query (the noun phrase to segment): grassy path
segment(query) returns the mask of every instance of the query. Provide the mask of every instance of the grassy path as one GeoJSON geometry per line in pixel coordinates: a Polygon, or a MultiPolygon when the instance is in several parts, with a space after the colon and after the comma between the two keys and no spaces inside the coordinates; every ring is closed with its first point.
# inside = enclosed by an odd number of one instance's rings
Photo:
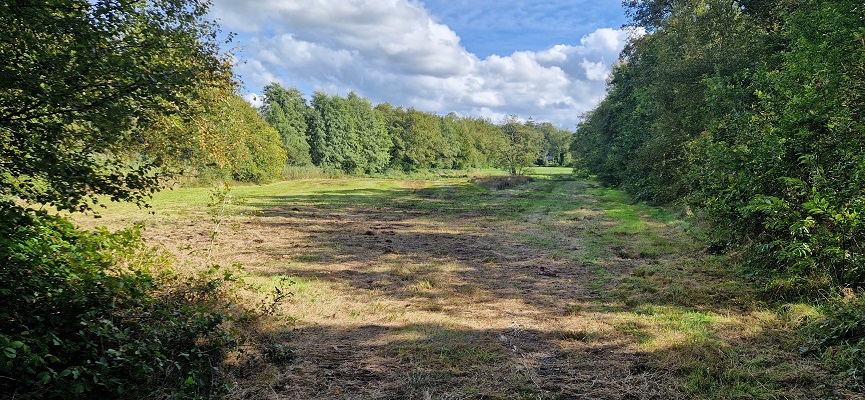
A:
{"type": "MultiPolygon", "coordinates": [[[[291,294],[279,304],[283,317],[262,328],[273,343],[293,348],[294,360],[281,364],[259,364],[247,371],[235,394],[237,398],[434,399],[482,398],[534,399],[818,398],[827,396],[829,376],[812,363],[799,357],[792,331],[800,316],[793,305],[787,313],[768,310],[732,275],[724,259],[704,254],[687,233],[687,224],[657,209],[631,204],[622,193],[599,188],[590,181],[566,180],[562,170],[548,170],[534,182],[502,190],[488,190],[463,178],[432,180],[308,180],[234,189],[246,201],[216,240],[215,252],[219,261],[242,263],[263,288],[278,285],[291,294]]],[[[147,217],[127,211],[105,213],[110,224],[149,218],[147,235],[182,255],[209,245],[212,226],[202,208],[206,191],[183,190],[155,199],[158,215],[147,217]]]]}

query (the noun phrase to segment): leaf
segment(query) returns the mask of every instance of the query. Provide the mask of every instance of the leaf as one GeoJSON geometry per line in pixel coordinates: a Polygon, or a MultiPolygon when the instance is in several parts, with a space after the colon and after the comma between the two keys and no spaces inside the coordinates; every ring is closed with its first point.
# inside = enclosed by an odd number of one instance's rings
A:
{"type": "Polygon", "coordinates": [[[37,384],[41,386],[45,386],[46,385],[50,382],[52,378],[48,372],[42,371],[44,372],[40,372],[37,376],[38,379],[37,384]]]}
{"type": "Polygon", "coordinates": [[[9,359],[13,359],[17,357],[17,353],[16,349],[10,347],[6,347],[2,350],[4,350],[4,356],[9,359]]]}

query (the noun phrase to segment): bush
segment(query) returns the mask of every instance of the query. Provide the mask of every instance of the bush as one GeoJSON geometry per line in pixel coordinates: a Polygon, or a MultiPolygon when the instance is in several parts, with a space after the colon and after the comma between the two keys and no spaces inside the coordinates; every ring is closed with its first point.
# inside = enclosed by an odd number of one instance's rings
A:
{"type": "Polygon", "coordinates": [[[62,218],[22,210],[9,203],[0,204],[0,305],[0,376],[0,391],[17,399],[88,398],[151,398],[155,397],[194,398],[210,396],[222,390],[218,366],[225,353],[240,344],[238,337],[226,324],[233,318],[226,297],[226,282],[233,280],[232,273],[214,270],[187,279],[172,271],[168,258],[146,247],[136,228],[111,233],[106,231],[88,232],[79,230],[62,218]]]}
{"type": "Polygon", "coordinates": [[[803,348],[804,352],[821,354],[824,360],[846,376],[851,387],[860,391],[865,390],[865,294],[860,292],[858,296],[849,296],[845,299],[836,301],[827,306],[826,318],[810,327],[809,331],[811,339],[808,345],[803,348]]]}
{"type": "Polygon", "coordinates": [[[778,30],[768,38],[781,44],[758,69],[742,71],[745,85],[739,87],[724,78],[714,78],[711,94],[713,110],[740,110],[735,112],[726,111],[696,139],[690,143],[695,166],[690,174],[695,186],[691,204],[702,210],[716,228],[712,234],[722,242],[745,246],[750,265],[779,275],[784,279],[797,278],[812,282],[826,282],[826,286],[865,288],[865,227],[862,216],[865,211],[865,154],[862,150],[862,139],[865,128],[861,116],[865,106],[865,71],[861,67],[865,49],[861,44],[865,37],[861,27],[865,12],[860,3],[842,0],[796,1],[796,7],[778,9],[778,30]]]}

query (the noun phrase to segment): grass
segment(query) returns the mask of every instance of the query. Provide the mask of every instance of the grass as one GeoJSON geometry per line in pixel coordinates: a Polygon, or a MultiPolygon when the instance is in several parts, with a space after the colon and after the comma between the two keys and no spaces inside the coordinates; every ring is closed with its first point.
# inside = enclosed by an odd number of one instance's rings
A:
{"type": "MultiPolygon", "coordinates": [[[[796,328],[819,313],[806,305],[773,306],[763,303],[751,288],[737,277],[729,258],[706,254],[690,233],[690,225],[675,212],[637,204],[620,191],[602,188],[592,181],[575,179],[567,168],[535,168],[530,181],[494,190],[472,183],[472,179],[492,175],[487,171],[434,171],[416,175],[393,173],[373,178],[327,177],[310,170],[300,179],[259,186],[233,186],[233,201],[224,215],[226,227],[215,240],[212,255],[219,262],[244,264],[250,276],[248,280],[263,291],[281,290],[288,294],[274,305],[284,317],[259,328],[279,339],[275,352],[286,365],[249,371],[238,383],[237,397],[254,398],[614,398],[822,398],[837,387],[836,378],[817,361],[798,354],[796,328]]],[[[210,246],[211,217],[208,211],[209,188],[184,188],[155,195],[152,212],[125,205],[111,205],[98,221],[78,219],[82,225],[144,223],[151,243],[160,243],[181,257],[200,257],[194,249],[210,246]]]]}

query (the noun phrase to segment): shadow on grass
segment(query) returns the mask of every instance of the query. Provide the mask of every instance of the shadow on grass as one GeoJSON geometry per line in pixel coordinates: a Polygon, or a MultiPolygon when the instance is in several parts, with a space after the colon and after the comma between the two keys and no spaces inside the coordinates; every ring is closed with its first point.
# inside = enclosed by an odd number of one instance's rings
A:
{"type": "MultiPolygon", "coordinates": [[[[490,191],[475,185],[451,185],[419,189],[335,189],[328,187],[314,194],[255,197],[248,204],[258,210],[257,229],[274,232],[287,231],[301,236],[290,244],[273,242],[259,250],[276,262],[255,272],[263,276],[294,276],[340,283],[361,291],[375,291],[386,298],[403,299],[419,296],[435,297],[450,293],[465,294],[475,303],[497,299],[519,299],[527,305],[558,316],[568,304],[604,301],[610,307],[612,289],[601,283],[609,276],[626,276],[636,268],[645,268],[646,262],[665,263],[663,255],[649,254],[652,259],[640,259],[641,252],[631,256],[617,246],[598,249],[587,255],[587,242],[608,240],[611,235],[618,240],[630,240],[627,236],[606,234],[603,230],[614,230],[613,225],[595,231],[581,229],[586,220],[570,218],[564,214],[580,209],[596,208],[598,204],[580,201],[588,184],[580,181],[561,182],[537,181],[514,189],[490,191]],[[416,284],[427,282],[431,287],[424,291],[417,290],[416,284]],[[549,218],[555,219],[556,226],[550,227],[549,218]],[[530,236],[526,231],[539,231],[530,236]]],[[[633,296],[641,302],[648,300],[657,305],[683,305],[682,296],[673,293],[667,296],[633,296]]],[[[631,279],[632,283],[653,278],[640,275],[631,279]]],[[[666,275],[659,273],[656,278],[663,279],[666,275]]]]}
{"type": "Polygon", "coordinates": [[[365,189],[323,190],[315,195],[258,197],[249,203],[260,211],[256,224],[263,230],[295,232],[301,236],[292,247],[278,246],[261,249],[275,259],[287,260],[274,267],[256,272],[262,275],[288,275],[343,283],[358,290],[377,290],[382,296],[399,299],[416,297],[419,292],[408,287],[419,282],[431,282],[428,298],[447,293],[468,293],[477,301],[499,298],[519,299],[535,307],[551,308],[564,307],[566,298],[588,300],[592,294],[568,282],[581,281],[591,272],[589,267],[573,260],[551,258],[551,249],[572,245],[566,242],[574,238],[562,238],[564,243],[549,243],[546,249],[515,236],[510,224],[530,213],[564,211],[574,205],[549,199],[551,182],[539,182],[533,185],[537,191],[515,190],[490,191],[471,185],[447,186],[430,189],[365,189]],[[339,265],[352,266],[343,268],[327,268],[339,265]]]}
{"type": "Polygon", "coordinates": [[[684,399],[706,398],[719,399],[830,398],[832,394],[820,372],[807,368],[781,351],[767,351],[763,343],[781,340],[776,333],[768,332],[730,342],[696,342],[643,352],[634,341],[600,337],[580,337],[517,327],[502,329],[479,329],[456,325],[430,324],[413,324],[397,327],[386,325],[366,324],[348,327],[318,325],[281,334],[292,348],[293,360],[266,371],[258,365],[238,365],[250,380],[267,381],[267,385],[241,387],[244,398],[411,399],[447,398],[512,399],[684,399]]]}
{"type": "Polygon", "coordinates": [[[779,323],[751,308],[727,304],[728,297],[712,297],[713,285],[723,279],[682,267],[681,255],[653,253],[651,260],[628,256],[600,243],[590,250],[589,241],[617,238],[626,246],[630,236],[607,234],[616,228],[616,220],[606,220],[598,202],[586,194],[586,182],[541,180],[511,189],[491,191],[469,184],[440,185],[434,188],[358,189],[325,187],[312,194],[256,197],[247,204],[258,212],[255,229],[273,237],[292,231],[291,241],[269,240],[254,249],[268,260],[250,268],[255,275],[325,282],[354,299],[372,299],[386,310],[367,313],[390,322],[371,322],[359,304],[341,304],[331,320],[319,318],[315,324],[274,328],[295,349],[296,361],[282,368],[265,371],[266,390],[245,397],[306,398],[532,398],[666,399],[683,398],[825,398],[827,376],[797,355],[789,329],[779,329],[779,323]],[[388,319],[389,308],[399,307],[418,316],[414,320],[388,319]],[[584,215],[574,211],[590,211],[596,214],[584,215]],[[420,322],[425,316],[437,322],[420,322]]]}

